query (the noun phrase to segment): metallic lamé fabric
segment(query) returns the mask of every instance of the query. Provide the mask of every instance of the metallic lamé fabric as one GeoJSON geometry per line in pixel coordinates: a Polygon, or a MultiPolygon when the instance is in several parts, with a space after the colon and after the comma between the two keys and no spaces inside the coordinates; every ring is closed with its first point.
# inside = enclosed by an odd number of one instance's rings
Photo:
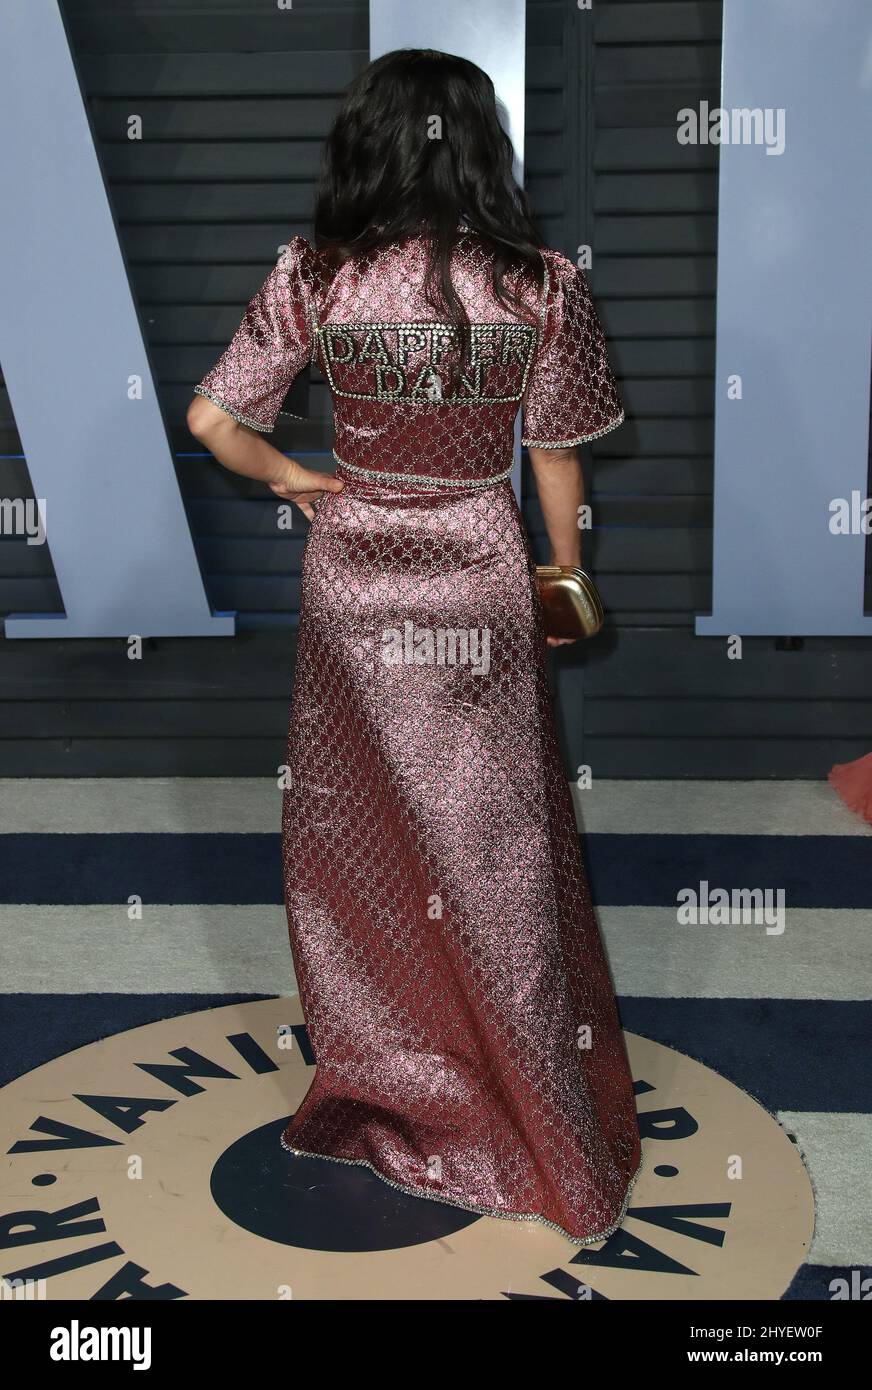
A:
{"type": "Polygon", "coordinates": [[[554,445],[596,436],[621,421],[621,406],[587,283],[571,262],[549,250],[546,287],[525,290],[529,323],[501,307],[491,292],[488,252],[468,233],[459,241],[452,274],[474,323],[470,351],[460,363],[455,340],[423,294],[424,245],[417,239],[347,264],[332,279],[303,238],[296,238],[253,302],[227,351],[200,385],[204,393],[254,428],[271,428],[292,377],[314,356],[331,386],[342,493],[323,496],[304,549],[300,629],[287,755],[291,782],[283,803],[283,862],[291,948],[316,1065],[314,1083],[281,1139],[290,1151],[366,1166],[402,1191],[506,1218],[546,1222],[581,1244],[602,1238],[621,1221],[641,1156],[632,1081],[555,735],[534,567],[506,469],[511,461],[514,417],[524,407],[524,438],[554,445]]]}
{"type": "Polygon", "coordinates": [[[463,479],[488,477],[511,464],[513,420],[523,404],[525,444],[565,446],[593,439],[622,423],[623,413],[603,334],[584,275],[565,256],[545,248],[546,287],[516,282],[530,317],[523,322],[497,302],[491,291],[491,260],[481,239],[468,232],[459,239],[451,277],[473,323],[469,360],[457,371],[451,328],[428,301],[424,284],[426,245],[419,237],[357,259],[332,276],[323,257],[300,236],[295,236],[250,303],[228,348],[195,389],[255,430],[271,431],[289,386],[308,360],[317,361],[329,384],[333,403],[336,456],[359,467],[463,479]]]}

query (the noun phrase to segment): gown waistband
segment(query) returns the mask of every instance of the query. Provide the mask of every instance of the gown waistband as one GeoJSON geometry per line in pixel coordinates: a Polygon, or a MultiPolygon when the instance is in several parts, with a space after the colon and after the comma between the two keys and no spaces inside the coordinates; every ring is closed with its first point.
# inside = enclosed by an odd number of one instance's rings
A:
{"type": "Polygon", "coordinates": [[[359,478],[368,482],[407,485],[427,491],[484,489],[492,487],[509,478],[513,469],[513,463],[497,474],[482,478],[453,478],[435,477],[431,475],[411,474],[378,469],[368,469],[348,462],[340,458],[334,451],[334,457],[340,470],[351,478],[359,478]]]}

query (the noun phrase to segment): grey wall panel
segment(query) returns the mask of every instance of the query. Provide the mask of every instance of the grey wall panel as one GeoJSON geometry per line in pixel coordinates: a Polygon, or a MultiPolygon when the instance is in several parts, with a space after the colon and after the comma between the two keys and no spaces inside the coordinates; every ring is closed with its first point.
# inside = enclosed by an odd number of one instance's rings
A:
{"type": "Polygon", "coordinates": [[[867,173],[872,132],[869,61],[872,44],[872,12],[863,0],[843,0],[836,8],[795,0],[788,24],[781,8],[752,0],[725,0],[721,107],[728,112],[757,112],[772,119],[772,134],[749,130],[721,145],[720,170],[715,467],[714,612],[697,620],[698,634],[872,635],[872,617],[862,614],[866,536],[861,528],[833,531],[831,508],[837,500],[865,494],[869,445],[869,390],[872,295],[868,248],[872,234],[872,196],[867,173]],[[811,73],[816,99],[808,99],[811,73]]]}

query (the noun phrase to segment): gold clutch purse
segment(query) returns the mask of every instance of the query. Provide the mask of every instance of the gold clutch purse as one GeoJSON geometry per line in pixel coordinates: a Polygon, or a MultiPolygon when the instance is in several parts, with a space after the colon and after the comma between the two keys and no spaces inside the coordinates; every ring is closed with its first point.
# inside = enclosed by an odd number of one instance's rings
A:
{"type": "Polygon", "coordinates": [[[603,607],[596,587],[590,576],[579,567],[546,565],[536,567],[537,585],[543,609],[546,632],[548,636],[574,639],[592,637],[601,629],[604,619],[603,607]]]}

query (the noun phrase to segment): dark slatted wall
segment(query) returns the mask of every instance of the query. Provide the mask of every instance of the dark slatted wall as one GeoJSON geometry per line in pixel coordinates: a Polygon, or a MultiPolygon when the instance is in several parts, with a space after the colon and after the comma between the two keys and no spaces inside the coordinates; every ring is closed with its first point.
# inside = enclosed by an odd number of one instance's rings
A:
{"type": "MultiPolygon", "coordinates": [[[[211,604],[239,612],[237,639],[150,641],[143,663],[130,663],[119,642],[0,642],[0,773],[23,775],[201,774],[268,773],[283,758],[303,530],[276,536],[274,503],[261,487],[231,476],[203,454],[182,423],[192,387],[223,347],[282,244],[296,232],[308,233],[319,150],[343,86],[367,59],[368,7],[364,0],[295,0],[290,10],[220,0],[65,0],[64,8],[146,332],[211,604]],[[127,140],[127,121],[142,116],[144,140],[127,140]]],[[[609,606],[609,629],[590,650],[561,658],[557,670],[567,763],[590,762],[599,776],[818,776],[835,760],[867,752],[872,661],[863,643],[811,641],[787,652],[771,641],[747,641],[743,662],[727,662],[722,642],[693,638],[692,618],[709,606],[717,152],[676,145],[675,110],[718,97],[720,5],[713,0],[632,3],[598,0],[591,15],[562,0],[530,0],[528,7],[526,178],[546,239],[570,255],[584,242],[594,245],[593,287],[607,330],[630,421],[594,446],[587,461],[596,525],[588,550],[609,606]]],[[[57,611],[60,601],[46,549],[0,538],[0,611],[57,611]]],[[[310,419],[279,426],[274,440],[315,466],[330,462],[330,407],[326,386],[316,374],[301,407],[310,419]]],[[[0,397],[0,497],[31,495],[6,390],[0,397]]],[[[529,495],[524,506],[535,548],[543,546],[541,514],[529,495]]]]}

